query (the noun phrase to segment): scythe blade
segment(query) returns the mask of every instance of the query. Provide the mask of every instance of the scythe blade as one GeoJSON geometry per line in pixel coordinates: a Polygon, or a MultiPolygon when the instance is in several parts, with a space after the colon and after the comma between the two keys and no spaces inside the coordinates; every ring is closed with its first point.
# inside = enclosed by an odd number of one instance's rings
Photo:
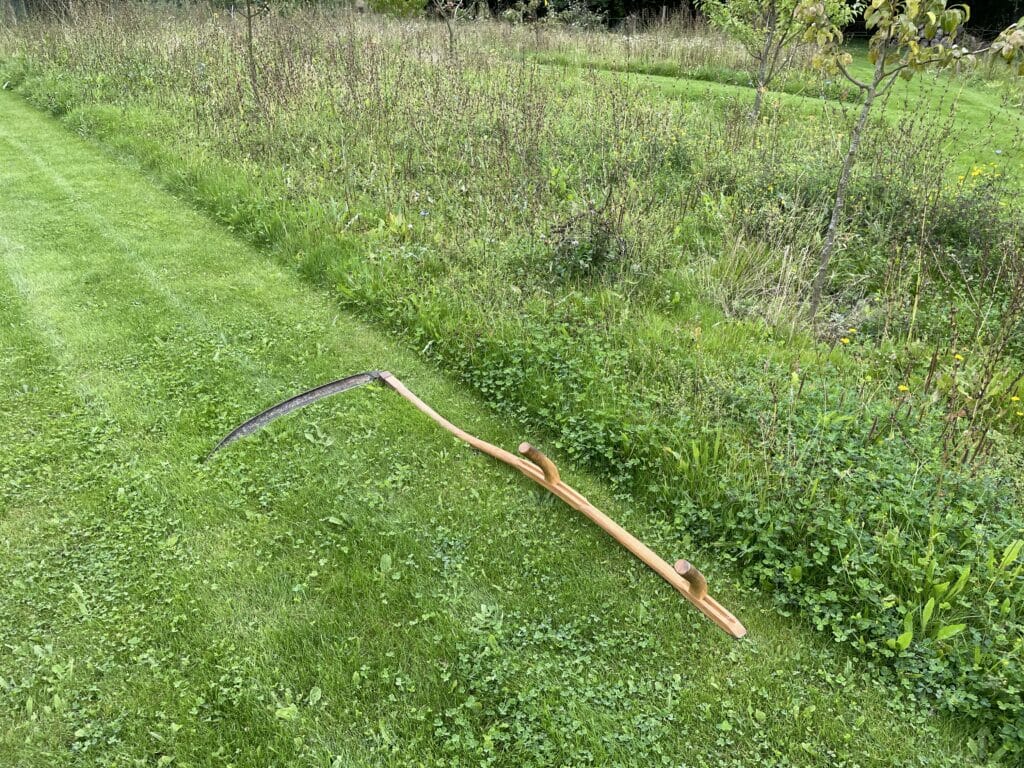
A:
{"type": "Polygon", "coordinates": [[[215,453],[236,441],[254,433],[278,418],[326,397],[381,380],[383,371],[369,371],[340,379],[315,387],[285,400],[263,411],[239,425],[224,437],[210,452],[203,461],[208,461],[215,453]]]}

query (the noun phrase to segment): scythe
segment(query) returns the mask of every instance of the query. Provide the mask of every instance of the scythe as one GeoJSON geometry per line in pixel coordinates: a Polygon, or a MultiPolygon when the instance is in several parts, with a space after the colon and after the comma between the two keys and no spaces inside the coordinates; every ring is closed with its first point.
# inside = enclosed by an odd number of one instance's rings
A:
{"type": "Polygon", "coordinates": [[[699,570],[685,560],[678,560],[672,567],[643,543],[590,503],[584,496],[561,480],[558,470],[550,459],[526,441],[519,446],[520,457],[469,434],[445,419],[408,389],[397,377],[386,371],[370,371],[334,381],[308,390],[277,404],[239,425],[220,441],[207,458],[234,442],[255,432],[280,417],[326,397],[366,384],[377,382],[395,391],[444,429],[476,449],[512,467],[586,516],[665,580],[709,619],[734,638],[744,637],[746,629],[731,613],[709,595],[706,580],[699,570]]]}

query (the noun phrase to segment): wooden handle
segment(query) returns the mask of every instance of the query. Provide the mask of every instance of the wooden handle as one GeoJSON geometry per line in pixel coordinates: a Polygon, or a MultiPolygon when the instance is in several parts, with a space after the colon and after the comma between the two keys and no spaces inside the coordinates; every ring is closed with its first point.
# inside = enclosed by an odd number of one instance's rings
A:
{"type": "Polygon", "coordinates": [[[706,579],[698,569],[685,559],[680,559],[674,565],[674,570],[690,584],[694,597],[701,599],[707,596],[708,590],[706,579]]]}
{"type": "Polygon", "coordinates": [[[549,458],[536,448],[526,441],[520,444],[518,449],[520,453],[539,466],[543,472],[544,476],[546,482],[552,485],[557,485],[560,481],[560,476],[556,466],[549,458]]]}
{"type": "Polygon", "coordinates": [[[586,516],[671,585],[713,622],[734,638],[743,637],[747,631],[737,619],[707,593],[707,585],[702,574],[685,560],[684,574],[671,566],[643,543],[594,506],[580,493],[560,480],[558,470],[552,461],[528,443],[523,443],[518,450],[527,458],[522,458],[472,435],[451,423],[412,393],[404,384],[389,372],[381,372],[380,377],[383,382],[446,430],[478,450],[514,468],[586,516]]]}

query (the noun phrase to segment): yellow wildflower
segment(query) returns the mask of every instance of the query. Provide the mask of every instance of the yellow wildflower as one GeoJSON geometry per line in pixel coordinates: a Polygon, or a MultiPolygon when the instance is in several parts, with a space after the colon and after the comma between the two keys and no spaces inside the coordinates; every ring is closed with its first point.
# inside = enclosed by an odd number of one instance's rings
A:
{"type": "Polygon", "coordinates": [[[850,339],[846,337],[840,338],[840,342],[845,345],[849,344],[850,343],[850,339]]]}
{"type": "Polygon", "coordinates": [[[964,358],[961,354],[958,353],[954,355],[954,359],[961,362],[965,359],[964,358]]]}
{"type": "Polygon", "coordinates": [[[1011,402],[1019,402],[1021,398],[1018,396],[1015,395],[1010,398],[1011,402]]]}
{"type": "Polygon", "coordinates": [[[898,384],[898,391],[902,392],[906,392],[910,391],[908,386],[904,384],[900,384],[899,386],[898,384]]]}

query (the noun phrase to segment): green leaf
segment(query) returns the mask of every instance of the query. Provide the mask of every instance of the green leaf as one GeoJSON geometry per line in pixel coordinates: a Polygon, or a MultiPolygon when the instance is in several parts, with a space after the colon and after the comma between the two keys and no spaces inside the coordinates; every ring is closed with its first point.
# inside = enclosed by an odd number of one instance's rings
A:
{"type": "Polygon", "coordinates": [[[293,721],[298,719],[300,714],[297,705],[293,703],[285,707],[278,708],[275,712],[275,718],[288,721],[293,721]]]}
{"type": "Polygon", "coordinates": [[[951,601],[954,597],[962,591],[966,584],[971,574],[971,566],[966,566],[961,571],[960,576],[948,593],[946,599],[951,601]]]}
{"type": "Polygon", "coordinates": [[[309,706],[315,706],[322,698],[322,691],[319,687],[315,686],[309,691],[307,699],[309,706]]]}
{"type": "Polygon", "coordinates": [[[909,630],[904,632],[896,638],[894,647],[898,651],[903,651],[909,646],[913,639],[913,630],[909,630]]]}
{"type": "Polygon", "coordinates": [[[392,557],[388,554],[383,554],[380,559],[380,572],[386,574],[391,570],[392,566],[392,557]]]}
{"type": "Polygon", "coordinates": [[[1016,539],[1009,544],[1005,549],[999,567],[1000,570],[1005,570],[1016,560],[1024,546],[1024,540],[1020,539],[1016,539]]]}
{"type": "Polygon", "coordinates": [[[941,16],[941,25],[945,33],[951,34],[959,27],[962,22],[962,15],[958,12],[954,10],[948,10],[941,16]]]}
{"type": "Polygon", "coordinates": [[[928,624],[932,617],[935,606],[935,598],[930,598],[925,605],[922,611],[921,620],[921,634],[924,635],[926,631],[928,624]]]}
{"type": "Polygon", "coordinates": [[[960,624],[946,625],[941,627],[936,634],[936,640],[941,641],[946,640],[960,633],[966,628],[966,624],[960,624]]]}

